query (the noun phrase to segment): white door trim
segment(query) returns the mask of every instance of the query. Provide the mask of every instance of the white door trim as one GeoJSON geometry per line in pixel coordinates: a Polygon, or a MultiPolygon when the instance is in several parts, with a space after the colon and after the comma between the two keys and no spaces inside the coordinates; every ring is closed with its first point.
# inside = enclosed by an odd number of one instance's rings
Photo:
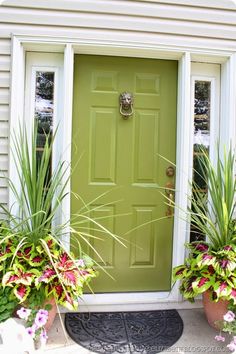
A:
{"type": "MultiPolygon", "coordinates": [[[[183,262],[185,255],[184,244],[187,238],[186,223],[180,215],[187,206],[188,176],[187,169],[190,156],[190,126],[191,116],[190,97],[191,57],[196,60],[204,57],[204,62],[225,63],[222,73],[226,83],[227,78],[231,77],[230,84],[224,85],[225,91],[223,98],[230,97],[227,101],[230,105],[230,116],[227,121],[231,127],[235,118],[235,105],[233,101],[233,94],[235,94],[235,81],[232,77],[236,70],[235,53],[218,50],[194,49],[188,46],[182,47],[158,45],[147,46],[141,43],[139,45],[127,42],[113,42],[104,40],[94,41],[68,38],[52,38],[40,36],[36,37],[28,36],[13,36],[12,70],[11,118],[10,131],[24,118],[22,114],[24,85],[22,78],[22,74],[24,67],[24,51],[29,49],[44,51],[64,52],[64,87],[63,92],[64,104],[63,136],[61,149],[64,153],[64,158],[70,165],[71,157],[70,153],[71,139],[73,85],[73,59],[74,53],[89,54],[104,54],[111,55],[149,57],[155,58],[179,60],[178,97],[177,128],[177,147],[176,152],[177,156],[176,187],[176,203],[181,207],[175,211],[174,227],[173,266],[183,262]]],[[[138,293],[130,294],[128,299],[127,294],[112,294],[90,295],[84,296],[82,301],[86,308],[89,304],[94,305],[94,300],[98,305],[107,304],[114,305],[127,303],[135,305],[142,304],[147,306],[161,306],[168,303],[181,302],[183,298],[179,295],[178,286],[176,283],[170,293],[138,293]]],[[[66,221],[70,214],[70,194],[64,202],[62,216],[66,221]]],[[[14,174],[12,168],[14,162],[10,154],[10,177],[13,178],[14,174]]],[[[221,113],[226,117],[227,113],[224,102],[221,106],[221,113]]],[[[233,136],[232,130],[225,132],[225,136],[233,136]]],[[[11,194],[8,201],[13,202],[11,194]]],[[[69,238],[65,238],[66,243],[69,238]]]]}

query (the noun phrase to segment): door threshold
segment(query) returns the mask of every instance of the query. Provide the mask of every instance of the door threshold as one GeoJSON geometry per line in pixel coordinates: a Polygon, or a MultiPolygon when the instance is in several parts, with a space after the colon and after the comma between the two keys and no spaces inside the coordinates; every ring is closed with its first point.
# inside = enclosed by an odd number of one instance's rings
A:
{"type": "MultiPolygon", "coordinates": [[[[92,294],[88,294],[82,295],[79,301],[79,312],[104,312],[109,311],[113,312],[120,311],[145,311],[167,309],[183,309],[200,308],[202,307],[202,303],[201,299],[197,299],[195,303],[191,303],[185,300],[175,301],[171,295],[171,292],[147,292],[143,293],[140,292],[136,293],[114,293],[92,294]]],[[[68,311],[60,308],[60,312],[68,312],[68,311]]]]}

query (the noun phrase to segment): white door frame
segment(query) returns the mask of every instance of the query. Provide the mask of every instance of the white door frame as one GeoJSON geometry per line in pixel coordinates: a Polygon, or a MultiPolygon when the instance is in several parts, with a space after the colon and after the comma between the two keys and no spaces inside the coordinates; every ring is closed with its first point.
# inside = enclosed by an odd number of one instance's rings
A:
{"type": "MultiPolygon", "coordinates": [[[[222,141],[235,143],[235,130],[236,108],[235,102],[236,92],[236,54],[232,52],[225,52],[221,50],[207,50],[203,48],[195,50],[191,47],[186,46],[178,47],[174,45],[165,46],[156,44],[148,47],[144,44],[135,45],[126,41],[120,43],[103,40],[90,42],[76,38],[70,39],[40,36],[36,37],[12,35],[12,66],[11,99],[10,131],[19,127],[19,121],[23,121],[24,91],[24,52],[30,50],[52,52],[64,52],[64,88],[63,95],[64,99],[63,130],[61,149],[64,161],[71,162],[71,152],[68,146],[71,142],[73,85],[73,69],[74,53],[99,55],[99,54],[179,60],[178,81],[177,136],[176,157],[176,202],[179,207],[175,212],[174,225],[173,260],[173,266],[183,263],[185,255],[185,250],[183,246],[188,236],[186,224],[183,217],[184,211],[187,207],[188,176],[188,163],[192,157],[190,148],[191,138],[191,94],[191,60],[208,62],[222,64],[222,74],[221,115],[224,120],[222,135],[222,141]]],[[[108,294],[88,295],[84,296],[81,305],[85,309],[121,309],[154,309],[166,307],[168,302],[177,307],[194,307],[183,301],[178,289],[178,284],[174,285],[170,292],[154,293],[108,294]]],[[[64,200],[63,209],[63,216],[66,221],[70,216],[70,185],[68,185],[68,197],[64,200]]],[[[10,154],[10,163],[9,176],[14,179],[14,162],[10,154]]],[[[9,204],[13,203],[13,197],[10,192],[9,204]]]]}

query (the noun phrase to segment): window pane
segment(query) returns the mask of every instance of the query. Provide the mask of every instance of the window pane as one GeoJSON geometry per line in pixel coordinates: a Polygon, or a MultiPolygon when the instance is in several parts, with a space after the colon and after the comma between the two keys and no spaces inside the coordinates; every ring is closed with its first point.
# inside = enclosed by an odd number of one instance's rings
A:
{"type": "MultiPolygon", "coordinates": [[[[197,188],[202,194],[202,198],[206,198],[207,188],[206,181],[201,178],[203,172],[199,157],[201,155],[201,151],[204,150],[209,154],[210,136],[210,115],[211,109],[210,105],[211,99],[211,82],[207,81],[195,81],[194,94],[194,131],[193,164],[193,178],[194,188],[197,188]]],[[[200,234],[195,226],[192,222],[190,230],[190,242],[194,241],[201,240],[205,238],[205,236],[200,234]]],[[[195,192],[193,189],[193,197],[195,192]]]]}
{"type": "MultiPolygon", "coordinates": [[[[35,100],[35,119],[38,125],[37,138],[37,162],[39,166],[41,159],[46,139],[46,136],[50,136],[52,132],[53,125],[54,103],[54,90],[55,72],[37,71],[36,74],[35,100]]],[[[45,183],[45,187],[46,187],[51,175],[51,165],[52,161],[50,161],[50,165],[45,183]]]]}
{"type": "Polygon", "coordinates": [[[54,106],[54,72],[50,72],[36,71],[36,80],[35,111],[35,118],[38,124],[38,149],[43,148],[45,140],[45,134],[50,134],[52,131],[53,120],[54,106]]]}

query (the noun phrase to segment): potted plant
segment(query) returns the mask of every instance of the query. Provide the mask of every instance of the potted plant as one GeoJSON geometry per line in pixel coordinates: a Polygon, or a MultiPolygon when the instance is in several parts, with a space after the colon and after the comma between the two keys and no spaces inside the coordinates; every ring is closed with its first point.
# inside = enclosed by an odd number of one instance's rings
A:
{"type": "Polygon", "coordinates": [[[201,189],[193,182],[191,188],[193,192],[189,197],[188,221],[194,225],[194,229],[200,234],[205,241],[199,241],[187,244],[188,255],[183,264],[174,268],[173,273],[173,281],[180,280],[180,291],[186,299],[193,302],[196,296],[203,294],[203,301],[208,319],[209,323],[214,326],[214,322],[219,319],[217,313],[219,305],[223,307],[219,310],[219,316],[222,318],[227,311],[228,300],[236,304],[236,247],[235,238],[236,234],[235,211],[236,184],[234,170],[235,157],[231,148],[227,153],[225,150],[222,158],[220,156],[219,145],[217,152],[217,160],[215,165],[212,164],[206,150],[201,149],[199,156],[199,163],[201,167],[201,177],[207,186],[207,193],[203,193],[201,189]],[[208,312],[209,308],[214,311],[208,312]]]}
{"type": "MultiPolygon", "coordinates": [[[[51,170],[52,154],[52,149],[56,134],[45,134],[44,145],[42,151],[38,152],[38,128],[36,124],[29,142],[24,126],[20,131],[19,136],[13,135],[13,156],[15,160],[16,171],[21,189],[16,188],[12,180],[7,179],[9,187],[14,194],[18,209],[16,213],[14,208],[2,208],[5,214],[5,221],[0,224],[0,275],[1,283],[0,290],[11,305],[8,311],[3,311],[1,316],[1,299],[0,303],[0,320],[7,319],[12,313],[16,303],[22,304],[29,309],[41,309],[51,297],[56,304],[64,306],[70,309],[76,309],[78,305],[78,299],[83,293],[84,286],[89,284],[90,280],[98,275],[94,268],[94,263],[90,257],[83,252],[80,242],[82,239],[87,245],[92,246],[87,237],[93,237],[84,226],[89,222],[95,224],[96,228],[119,241],[118,237],[113,234],[96,220],[91,218],[88,213],[89,206],[85,207],[83,213],[78,212],[72,219],[63,224],[57,221],[57,214],[62,202],[66,195],[66,186],[70,176],[66,178],[67,168],[64,162],[60,161],[54,170],[51,170]],[[76,241],[72,244],[77,245],[76,255],[67,250],[61,239],[63,234],[69,230],[76,241]]],[[[51,306],[46,306],[49,311],[51,306]]]]}
{"type": "Polygon", "coordinates": [[[220,322],[219,325],[220,329],[220,333],[214,337],[219,342],[225,342],[227,338],[228,341],[229,340],[229,336],[225,336],[224,333],[228,333],[231,337],[231,340],[227,346],[228,349],[235,354],[236,354],[236,324],[235,307],[231,308],[233,307],[228,307],[233,309],[232,310],[230,309],[224,314],[223,318],[220,322]]]}

